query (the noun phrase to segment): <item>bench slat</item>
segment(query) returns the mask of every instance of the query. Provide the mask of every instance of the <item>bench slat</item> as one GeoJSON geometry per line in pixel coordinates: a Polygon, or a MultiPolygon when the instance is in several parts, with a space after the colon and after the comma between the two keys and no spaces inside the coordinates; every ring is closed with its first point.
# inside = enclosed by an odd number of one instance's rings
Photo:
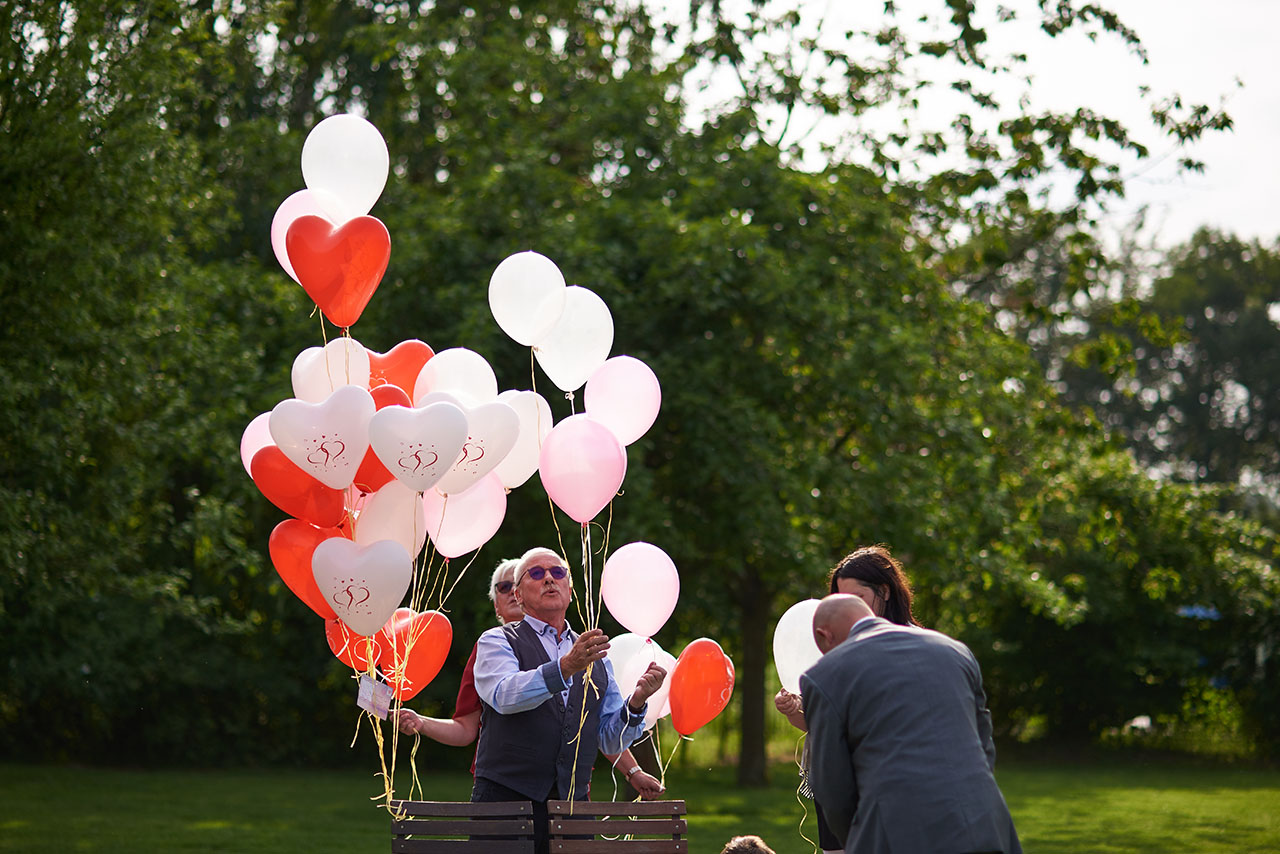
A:
{"type": "Polygon", "coordinates": [[[532,804],[527,801],[501,802],[484,802],[478,803],[392,800],[391,805],[393,814],[404,813],[414,816],[438,816],[443,817],[466,816],[490,816],[495,817],[532,816],[532,804]]]}
{"type": "Polygon", "coordinates": [[[490,819],[469,820],[464,817],[460,819],[435,819],[429,820],[411,819],[391,822],[393,835],[458,836],[485,836],[502,835],[533,836],[533,822],[532,818],[490,819]]]}
{"type": "Polygon", "coordinates": [[[558,836],[578,834],[617,835],[687,835],[687,821],[682,818],[649,818],[640,820],[618,819],[606,821],[600,821],[588,818],[578,819],[552,817],[549,822],[551,836],[558,836]]]}
{"type": "Polygon", "coordinates": [[[607,842],[584,840],[568,840],[552,839],[550,843],[550,851],[559,854],[600,854],[606,852],[621,854],[688,854],[688,845],[686,840],[622,840],[607,842]]]}
{"type": "Polygon", "coordinates": [[[392,839],[392,854],[482,854],[534,854],[534,840],[484,840],[475,842],[463,840],[392,839]]]}
{"type": "Polygon", "coordinates": [[[548,801],[548,810],[550,815],[620,816],[677,815],[685,815],[685,801],[679,800],[624,802],[561,801],[548,801]]]}

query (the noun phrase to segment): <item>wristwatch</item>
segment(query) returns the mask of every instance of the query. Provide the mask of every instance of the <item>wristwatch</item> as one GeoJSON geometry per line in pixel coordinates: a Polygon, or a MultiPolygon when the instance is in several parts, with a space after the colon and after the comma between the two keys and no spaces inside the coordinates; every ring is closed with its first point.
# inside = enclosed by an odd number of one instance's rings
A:
{"type": "Polygon", "coordinates": [[[637,764],[632,767],[626,771],[625,775],[625,779],[629,781],[633,775],[641,770],[641,767],[637,764]]]}

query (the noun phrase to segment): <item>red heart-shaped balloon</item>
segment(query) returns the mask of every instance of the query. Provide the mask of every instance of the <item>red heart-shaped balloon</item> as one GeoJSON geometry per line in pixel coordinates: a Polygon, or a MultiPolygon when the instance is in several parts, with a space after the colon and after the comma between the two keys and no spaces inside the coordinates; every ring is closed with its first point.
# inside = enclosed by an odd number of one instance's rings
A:
{"type": "Polygon", "coordinates": [[[433,351],[426,343],[416,339],[411,339],[398,344],[385,354],[368,351],[370,362],[370,390],[384,383],[399,386],[412,398],[416,380],[426,362],[435,355],[433,351]]]}
{"type": "Polygon", "coordinates": [[[317,614],[327,620],[336,620],[336,613],[321,592],[315,580],[312,565],[312,556],[318,544],[333,537],[346,537],[343,531],[333,527],[317,527],[299,519],[289,519],[278,524],[270,535],[268,544],[270,557],[278,573],[292,591],[317,614]]]}
{"type": "Polygon", "coordinates": [[[689,735],[713,719],[727,706],[732,694],[735,674],[733,664],[716,641],[706,638],[700,638],[690,643],[679,656],[670,676],[671,684],[669,696],[672,723],[677,732],[683,735],[689,735]]]}
{"type": "MultiPolygon", "coordinates": [[[[342,662],[360,672],[367,672],[369,668],[369,638],[355,634],[338,618],[325,620],[325,631],[326,641],[331,651],[342,662]]],[[[380,631],[372,640],[372,658],[376,661],[381,651],[380,643],[384,634],[380,631]]]]}
{"type": "Polygon", "coordinates": [[[250,463],[251,477],[264,496],[285,513],[321,527],[331,527],[340,524],[346,515],[343,491],[326,486],[294,463],[275,445],[269,445],[256,452],[250,463]]]}
{"type": "MultiPolygon", "coordinates": [[[[371,447],[365,454],[355,476],[353,485],[358,491],[371,494],[380,489],[396,477],[383,464],[371,447]]],[[[412,403],[405,391],[397,385],[383,384],[372,388],[370,392],[377,409],[395,405],[412,407],[412,403]]]]}
{"type": "Polygon", "coordinates": [[[327,318],[338,327],[350,327],[357,321],[380,283],[389,261],[390,237],[385,225],[374,217],[360,216],[336,227],[322,217],[304,214],[290,224],[285,237],[286,250],[299,282],[327,318]]]}
{"type": "Polygon", "coordinates": [[[399,608],[380,633],[385,634],[387,641],[382,647],[379,665],[393,689],[395,696],[402,701],[413,697],[434,679],[444,664],[452,641],[452,626],[444,614],[434,611],[415,613],[410,608],[399,608]]]}

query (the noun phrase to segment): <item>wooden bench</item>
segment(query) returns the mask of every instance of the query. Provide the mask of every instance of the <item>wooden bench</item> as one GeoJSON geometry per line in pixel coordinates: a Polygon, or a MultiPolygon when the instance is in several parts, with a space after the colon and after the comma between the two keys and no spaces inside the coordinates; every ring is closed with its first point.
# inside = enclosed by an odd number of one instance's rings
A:
{"type": "MultiPolygon", "coordinates": [[[[529,801],[483,803],[392,800],[393,814],[402,817],[392,819],[392,854],[532,854],[534,850],[533,811],[529,801]]],[[[550,852],[558,854],[688,854],[686,808],[683,800],[636,802],[548,801],[550,852]]]]}
{"type": "Polygon", "coordinates": [[[687,854],[688,850],[685,801],[680,800],[629,802],[548,801],[550,851],[555,854],[687,854]],[[595,839],[574,839],[568,837],[596,835],[595,839]]]}
{"type": "Polygon", "coordinates": [[[534,832],[532,803],[525,801],[478,803],[392,800],[392,853],[397,854],[477,854],[487,852],[498,854],[534,854],[534,832]]]}

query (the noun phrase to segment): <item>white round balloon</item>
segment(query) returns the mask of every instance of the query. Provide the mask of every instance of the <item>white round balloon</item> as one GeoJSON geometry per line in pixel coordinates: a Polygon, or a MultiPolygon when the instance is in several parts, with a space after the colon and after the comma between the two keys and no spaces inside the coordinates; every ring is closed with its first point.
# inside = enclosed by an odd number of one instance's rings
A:
{"type": "Polygon", "coordinates": [[[813,617],[820,600],[808,599],[791,606],[779,620],[774,633],[773,644],[774,660],[782,687],[793,693],[799,693],[799,676],[822,657],[813,637],[813,617]]]}
{"type": "Polygon", "coordinates": [[[495,373],[485,358],[474,351],[466,348],[450,348],[437,353],[424,365],[417,378],[413,391],[415,405],[420,407],[426,396],[434,392],[446,392],[476,404],[488,403],[497,400],[498,386],[495,373]]]}
{"type": "Polygon", "coordinates": [[[317,199],[338,226],[353,218],[367,214],[379,198],[385,186],[389,170],[389,154],[385,141],[376,127],[362,117],[352,114],[337,114],[324,119],[313,128],[304,142],[301,158],[302,173],[308,189],[321,192],[317,199]]]}
{"type": "Polygon", "coordinates": [[[549,332],[558,320],[564,308],[566,285],[564,277],[554,262],[539,253],[527,251],[512,255],[502,261],[491,276],[488,295],[490,307],[496,322],[515,342],[529,346],[549,332]]]}
{"type": "Polygon", "coordinates": [[[519,419],[519,430],[515,445],[494,470],[507,489],[513,489],[525,483],[538,468],[542,442],[553,427],[553,418],[548,402],[536,392],[525,390],[505,390],[498,395],[498,401],[512,407],[519,419]]]}
{"type": "Polygon", "coordinates": [[[564,310],[556,324],[534,343],[534,352],[539,364],[552,382],[563,391],[570,392],[577,390],[607,359],[613,343],[614,331],[613,319],[606,304],[597,294],[583,287],[573,286],[566,289],[564,310]]]}

